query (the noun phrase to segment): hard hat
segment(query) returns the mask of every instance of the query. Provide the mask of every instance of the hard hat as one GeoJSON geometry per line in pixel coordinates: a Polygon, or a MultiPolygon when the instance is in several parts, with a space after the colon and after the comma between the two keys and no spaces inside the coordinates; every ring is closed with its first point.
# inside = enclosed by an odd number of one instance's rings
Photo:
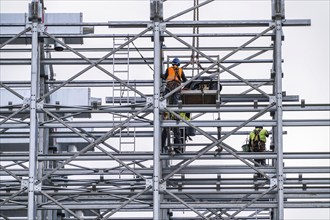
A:
{"type": "Polygon", "coordinates": [[[180,60],[178,58],[174,58],[172,61],[172,65],[175,65],[180,66],[180,60]]]}

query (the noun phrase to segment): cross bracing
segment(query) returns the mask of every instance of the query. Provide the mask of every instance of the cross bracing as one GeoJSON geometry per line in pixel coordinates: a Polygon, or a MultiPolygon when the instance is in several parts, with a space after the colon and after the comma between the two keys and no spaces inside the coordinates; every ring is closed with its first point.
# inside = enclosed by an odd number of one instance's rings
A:
{"type": "Polygon", "coordinates": [[[175,15],[165,18],[163,12],[170,3],[159,0],[150,0],[150,21],[116,21],[84,22],[80,14],[50,14],[43,10],[48,1],[32,1],[28,14],[1,14],[0,32],[2,77],[6,80],[1,80],[0,135],[1,152],[0,219],[232,219],[285,219],[284,209],[295,208],[329,208],[329,157],[328,146],[321,152],[285,152],[283,137],[290,134],[285,129],[292,127],[329,127],[329,119],[283,118],[283,112],[329,112],[330,104],[309,104],[300,99],[298,94],[287,94],[282,89],[282,54],[283,29],[311,25],[310,19],[285,19],[284,0],[269,1],[270,9],[269,20],[198,20],[198,10],[215,3],[211,0],[203,1],[194,1],[175,15]],[[180,57],[188,80],[182,87],[192,82],[200,82],[199,76],[211,75],[224,87],[215,103],[184,104],[170,105],[165,102],[175,91],[166,94],[162,93],[163,83],[159,77],[173,57],[180,57]],[[161,146],[161,130],[174,127],[183,128],[192,127],[197,131],[192,141],[184,143],[185,151],[180,154],[170,155],[161,146]],[[263,153],[242,152],[235,139],[244,140],[254,126],[267,126],[271,134],[269,150],[263,153]],[[10,67],[21,68],[22,78],[11,77],[10,67]],[[166,111],[176,116],[179,120],[163,120],[162,115],[166,111]],[[194,19],[190,21],[177,19],[182,15],[194,13],[194,19]],[[181,117],[179,112],[192,112],[191,121],[181,117]],[[268,166],[260,166],[254,159],[266,159],[268,166]],[[91,46],[88,40],[101,41],[101,46],[91,46]],[[219,45],[209,44],[215,39],[221,39],[219,45]],[[194,31],[186,34],[183,28],[194,31]],[[99,33],[97,27],[105,28],[99,33]]]}

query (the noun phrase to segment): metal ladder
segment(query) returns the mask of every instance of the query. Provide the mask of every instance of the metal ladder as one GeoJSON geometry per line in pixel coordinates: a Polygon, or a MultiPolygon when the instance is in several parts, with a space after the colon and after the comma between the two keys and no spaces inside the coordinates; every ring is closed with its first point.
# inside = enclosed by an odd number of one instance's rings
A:
{"type": "MultiPolygon", "coordinates": [[[[112,70],[114,75],[119,78],[123,81],[129,84],[130,70],[129,66],[130,62],[129,51],[129,44],[120,50],[113,54],[113,68],[112,70]],[[126,64],[122,64],[121,62],[126,62],[126,64]]],[[[136,152],[136,128],[130,128],[128,125],[127,128],[123,130],[120,130],[119,135],[119,152],[127,151],[131,151],[136,152]],[[126,133],[130,137],[122,137],[126,133]]],[[[131,91],[130,89],[125,86],[121,84],[116,86],[114,79],[112,89],[113,103],[114,106],[116,102],[115,98],[119,97],[119,105],[130,105],[130,100],[129,98],[131,94],[136,98],[136,93],[131,91]]],[[[127,42],[128,38],[117,38],[113,37],[113,47],[114,49],[119,47],[123,44],[127,42]]],[[[131,115],[128,112],[127,114],[117,115],[113,115],[113,121],[117,121],[121,122],[131,115]]]]}

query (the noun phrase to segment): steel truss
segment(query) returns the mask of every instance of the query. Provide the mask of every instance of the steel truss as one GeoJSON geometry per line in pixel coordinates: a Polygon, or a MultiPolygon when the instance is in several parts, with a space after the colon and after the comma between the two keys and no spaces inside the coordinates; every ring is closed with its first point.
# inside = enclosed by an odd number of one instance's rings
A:
{"type": "MultiPolygon", "coordinates": [[[[289,153],[283,151],[283,136],[287,132],[282,128],[293,126],[329,126],[329,119],[317,120],[313,119],[283,120],[283,112],[330,111],[330,104],[310,105],[300,102],[298,96],[285,94],[282,90],[282,56],[283,26],[310,26],[310,20],[286,20],[284,14],[284,0],[270,0],[272,11],[271,20],[249,21],[175,21],[176,17],[196,11],[214,0],[194,1],[194,6],[168,18],[163,19],[163,0],[150,0],[151,21],[81,23],[46,23],[42,20],[44,1],[32,1],[29,14],[30,21],[26,23],[9,22],[1,23],[1,27],[22,27],[21,31],[16,34],[0,34],[1,54],[22,53],[31,54],[29,58],[16,57],[0,59],[1,65],[26,65],[31,67],[31,80],[0,81],[1,93],[13,96],[20,100],[19,104],[7,103],[0,106],[0,130],[1,150],[0,219],[165,219],[284,219],[284,208],[329,208],[329,167],[324,165],[310,166],[283,166],[285,161],[329,160],[329,152],[311,153],[289,153]],[[224,87],[241,88],[246,90],[232,93],[221,92],[221,102],[208,105],[166,105],[166,101],[172,94],[211,71],[224,87]],[[120,97],[106,97],[106,103],[92,101],[87,105],[72,105],[50,102],[51,96],[66,88],[111,88],[111,86],[128,88],[132,96],[127,101],[120,97]],[[198,64],[205,66],[196,70],[196,66],[187,65],[185,71],[189,80],[179,88],[165,95],[161,91],[162,82],[159,76],[163,72],[167,61],[164,55],[173,56],[183,57],[183,63],[198,64]],[[230,138],[246,136],[253,127],[262,125],[271,128],[271,151],[259,154],[243,152],[231,143],[230,138]],[[130,66],[150,65],[154,73],[144,80],[122,79],[110,71],[108,65],[114,65],[114,54],[124,51],[148,53],[144,58],[136,54],[129,58],[130,66]],[[192,127],[197,131],[193,141],[186,143],[184,153],[171,156],[161,147],[161,130],[170,127],[192,127]],[[96,33],[92,34],[51,34],[46,27],[107,26],[111,28],[130,28],[139,29],[139,33],[121,34],[96,33]],[[127,37],[127,41],[117,47],[74,47],[62,39],[86,38],[108,39],[127,37]],[[237,46],[200,46],[187,40],[206,37],[225,37],[249,39],[237,46]],[[234,67],[245,64],[271,66],[270,78],[248,78],[235,71],[234,67]],[[192,28],[200,30],[207,27],[218,28],[234,28],[247,27],[260,28],[258,33],[201,33],[197,30],[192,34],[177,33],[178,28],[192,28]],[[81,69],[66,79],[56,79],[53,69],[58,65],[81,65],[81,69]],[[135,138],[144,140],[137,151],[120,151],[118,138],[135,138]],[[75,54],[74,58],[63,56],[55,58],[49,55],[55,52],[47,41],[56,42],[63,54],[75,54]],[[96,69],[107,76],[103,79],[80,79],[85,73],[96,69]],[[9,46],[20,40],[31,43],[31,47],[14,48],[9,46]],[[168,111],[179,120],[163,120],[161,114],[168,111]],[[195,114],[191,120],[186,120],[177,112],[189,112],[195,114]],[[144,46],[140,48],[129,46],[140,39],[144,39],[144,46]],[[98,58],[87,56],[88,52],[107,52],[98,58]],[[66,149],[59,148],[58,141],[69,138],[66,149]],[[269,162],[267,166],[262,166],[253,159],[265,159],[269,162]],[[173,39],[177,43],[164,47],[164,39],[173,39]],[[211,120],[213,113],[221,114],[221,119],[211,120]],[[264,46],[251,46],[262,38],[264,46]],[[28,96],[19,92],[21,88],[29,90],[28,96]],[[244,115],[227,118],[226,113],[244,115]],[[240,57],[235,55],[247,51],[251,53],[240,57]],[[121,117],[118,121],[112,120],[112,116],[121,117]],[[220,146],[224,151],[214,153],[220,146]],[[196,57],[190,57],[188,52],[193,52],[196,57]],[[146,39],[150,46],[145,46],[146,39]]],[[[125,59],[116,58],[116,65],[127,64],[125,59]]]]}

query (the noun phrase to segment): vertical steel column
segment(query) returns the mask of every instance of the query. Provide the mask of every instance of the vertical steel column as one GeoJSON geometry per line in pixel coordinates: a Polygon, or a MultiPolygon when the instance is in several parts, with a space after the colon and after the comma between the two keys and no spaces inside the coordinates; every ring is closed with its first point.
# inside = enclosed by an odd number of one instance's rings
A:
{"type": "Polygon", "coordinates": [[[160,127],[160,112],[159,108],[160,102],[159,104],[160,90],[160,69],[161,64],[160,59],[160,37],[159,22],[155,22],[154,25],[154,83],[154,101],[153,99],[154,105],[154,144],[153,151],[154,156],[153,165],[153,206],[154,204],[153,211],[153,220],[159,220],[160,206],[159,184],[160,172],[160,134],[161,136],[160,127]]]}
{"type": "Polygon", "coordinates": [[[276,29],[275,44],[276,56],[275,63],[276,63],[275,67],[276,77],[275,75],[276,87],[276,118],[277,130],[276,135],[277,133],[276,142],[277,156],[277,160],[276,167],[277,165],[277,170],[278,200],[278,208],[277,213],[278,219],[284,219],[284,207],[283,202],[284,204],[283,183],[283,129],[282,120],[283,116],[282,103],[282,79],[281,56],[281,48],[282,28],[281,21],[276,21],[276,29]]]}
{"type": "Polygon", "coordinates": [[[29,168],[28,191],[28,219],[35,219],[36,215],[36,208],[35,191],[37,160],[38,139],[37,134],[38,125],[37,114],[37,102],[38,88],[39,82],[38,84],[39,65],[38,34],[38,22],[35,20],[33,20],[32,25],[32,43],[31,48],[32,46],[31,53],[31,84],[30,107],[30,131],[29,154],[29,168]]]}
{"type": "Polygon", "coordinates": [[[274,55],[275,69],[275,75],[276,109],[276,132],[275,143],[277,155],[276,167],[277,177],[277,209],[275,214],[277,219],[281,220],[284,219],[284,198],[283,183],[284,179],[283,170],[283,124],[282,95],[282,54],[281,50],[282,42],[282,20],[284,17],[284,0],[275,0],[273,6],[273,17],[276,26],[275,31],[274,47],[275,51],[274,55]]]}
{"type": "Polygon", "coordinates": [[[160,117],[160,108],[159,110],[160,104],[159,100],[160,98],[160,87],[161,61],[161,52],[160,29],[160,22],[162,19],[162,0],[155,0],[151,2],[151,18],[154,22],[153,36],[154,44],[154,97],[153,101],[154,107],[154,128],[153,157],[154,155],[153,162],[153,220],[160,220],[160,199],[161,199],[159,190],[160,188],[159,182],[161,174],[160,157],[160,147],[161,143],[160,136],[161,138],[160,117]]]}

